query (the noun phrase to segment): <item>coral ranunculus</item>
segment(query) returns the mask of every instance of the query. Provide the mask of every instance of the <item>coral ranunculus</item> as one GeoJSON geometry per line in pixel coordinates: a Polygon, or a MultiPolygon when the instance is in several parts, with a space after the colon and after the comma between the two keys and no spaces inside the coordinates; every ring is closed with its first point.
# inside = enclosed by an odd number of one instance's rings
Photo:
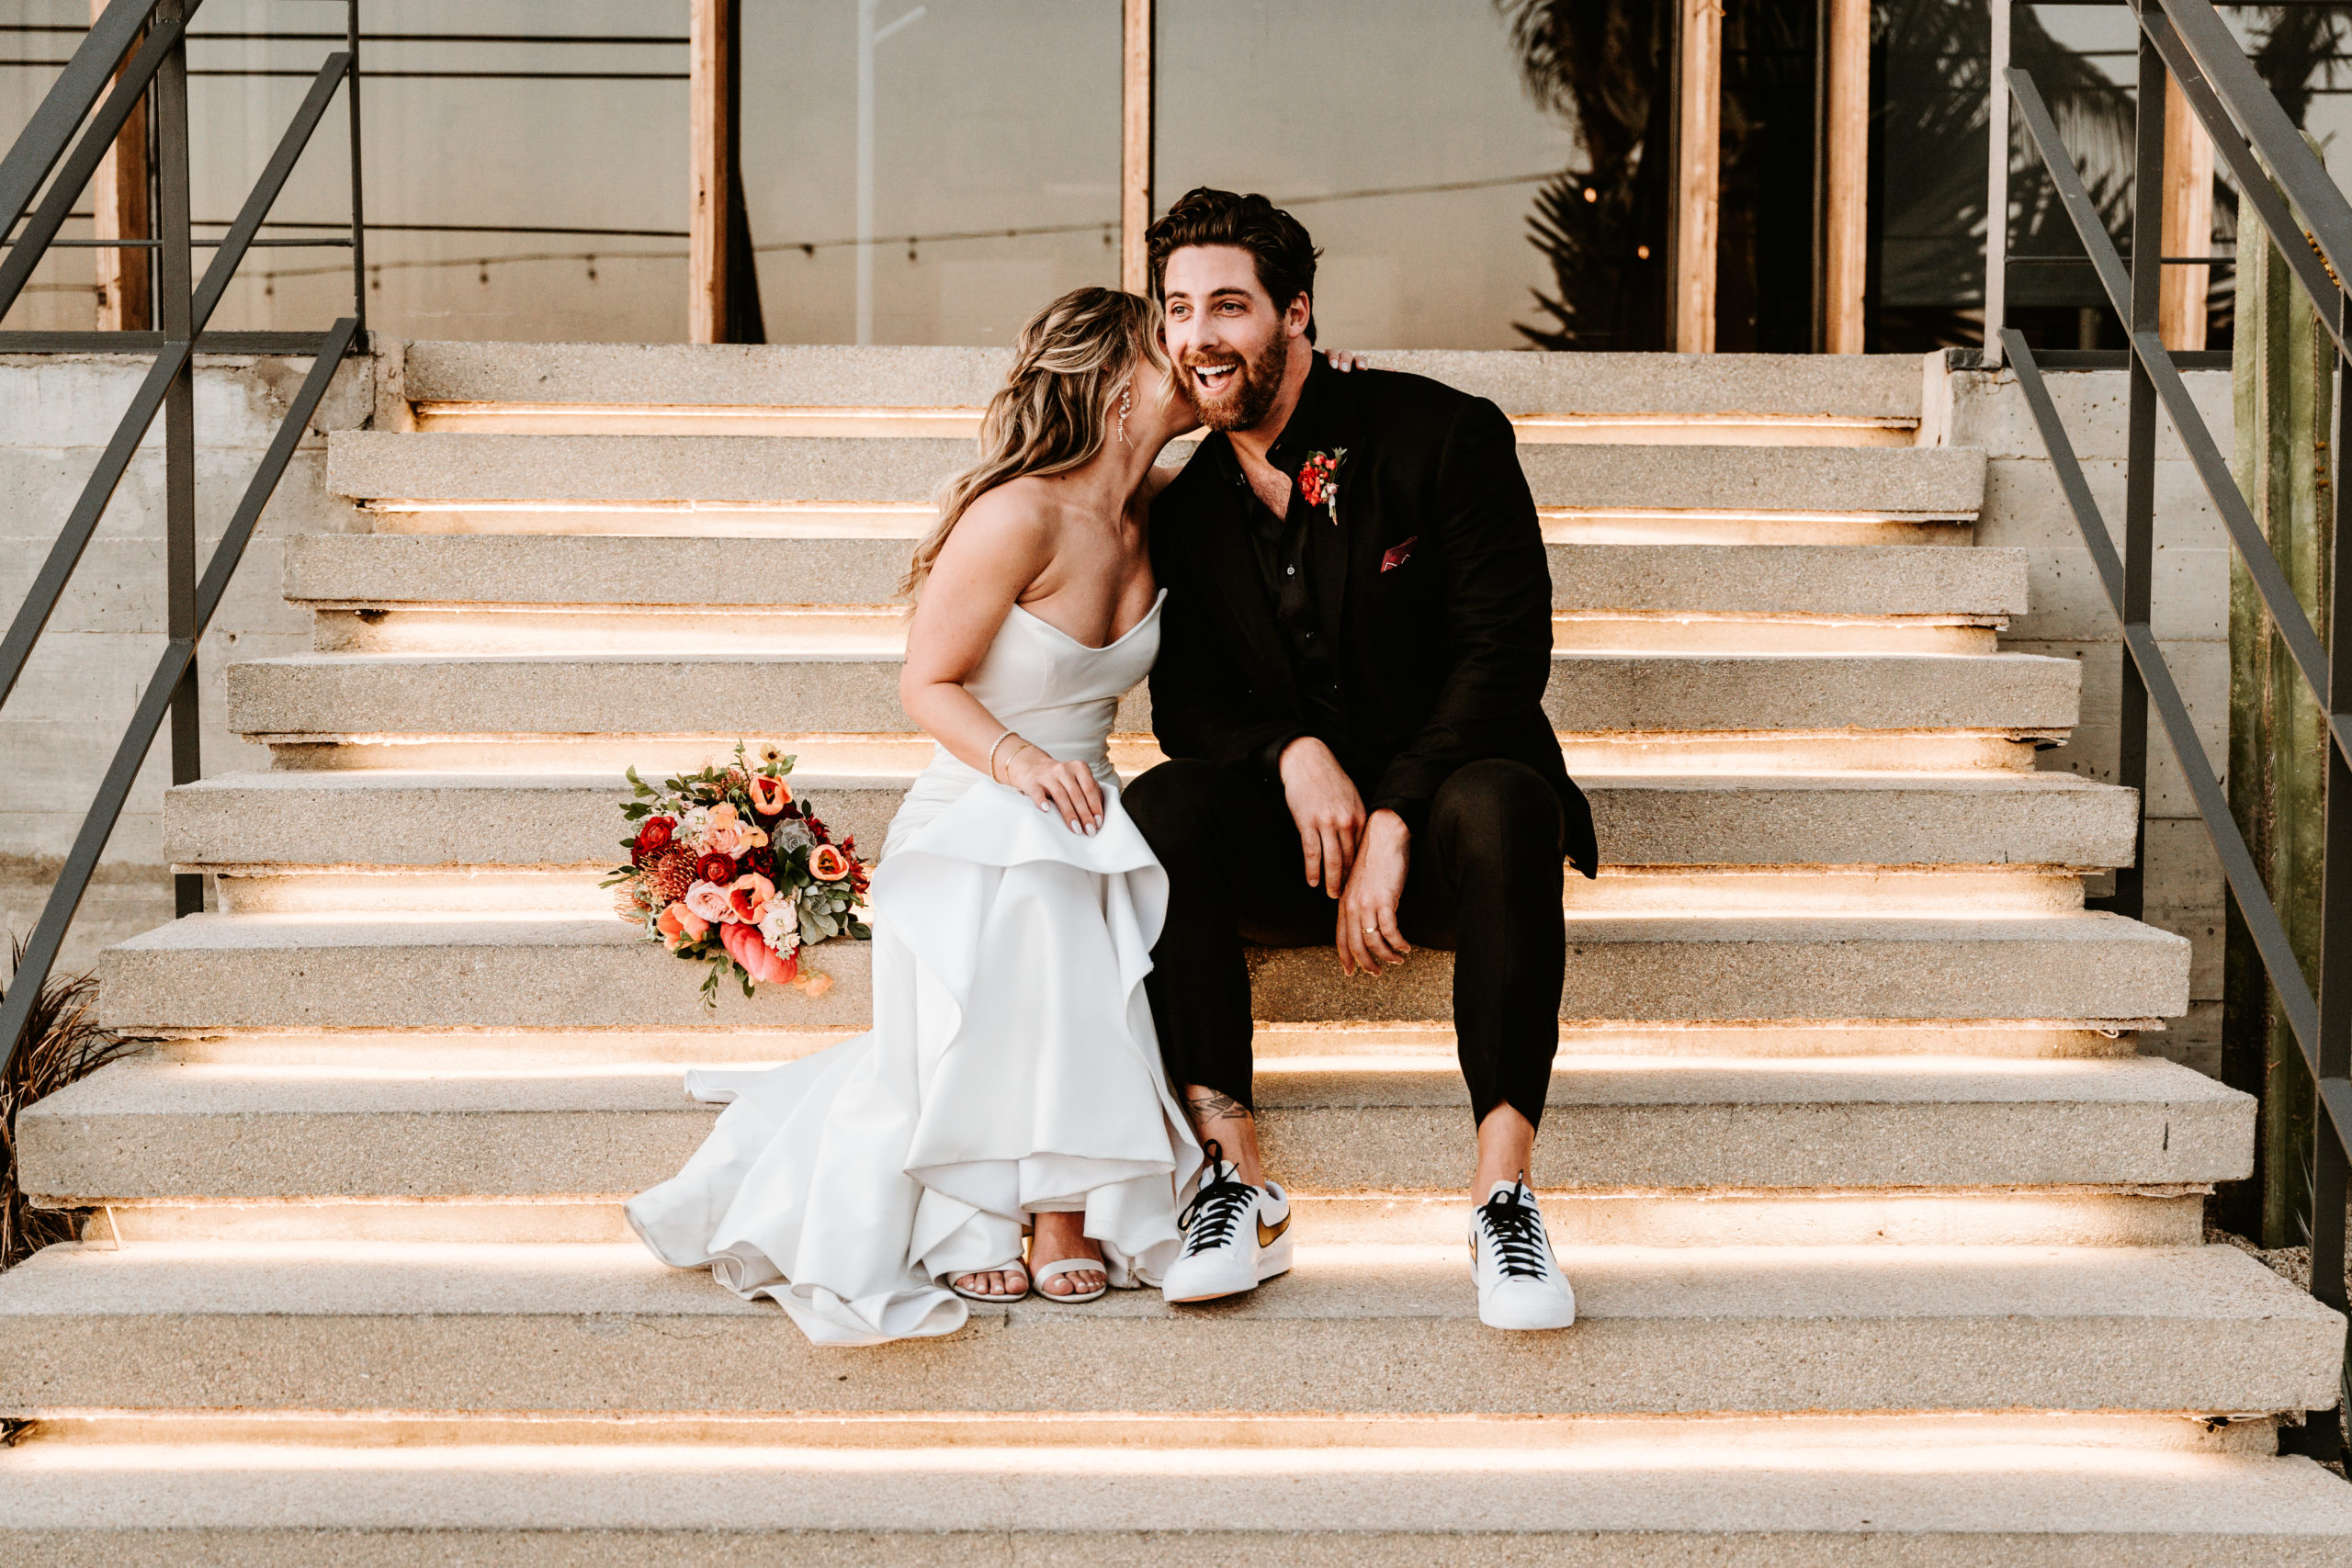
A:
{"type": "Polygon", "coordinates": [[[656,815],[646,819],[640,827],[635,840],[633,863],[641,864],[646,857],[668,846],[673,838],[676,824],[675,818],[656,815]]]}
{"type": "Polygon", "coordinates": [[[728,919],[731,913],[728,892],[725,887],[706,880],[695,882],[689,890],[684,901],[687,909],[707,922],[714,924],[728,919]]]}
{"type": "Polygon", "coordinates": [[[752,872],[739,878],[728,889],[732,916],[736,919],[756,926],[764,917],[768,904],[775,895],[773,884],[763,876],[752,872]]]}
{"type": "Polygon", "coordinates": [[[673,951],[699,941],[707,933],[710,925],[682,901],[670,904],[662,912],[657,920],[657,928],[669,949],[673,951]]]}
{"type": "Polygon", "coordinates": [[[811,876],[823,881],[838,881],[848,874],[851,869],[851,860],[839,849],[831,845],[820,845],[811,852],[808,862],[808,870],[811,876]]]}
{"type": "Polygon", "coordinates": [[[754,927],[731,923],[721,927],[721,940],[729,954],[757,983],[790,983],[798,977],[797,959],[779,956],[754,927]]]}
{"type": "Polygon", "coordinates": [[[731,854],[713,852],[705,853],[698,858],[695,870],[701,880],[723,886],[732,882],[740,872],[731,854]]]}
{"type": "Polygon", "coordinates": [[[749,792],[754,812],[762,817],[774,817],[781,814],[784,807],[792,798],[788,787],[783,780],[762,774],[753,774],[749,781],[749,792]]]}

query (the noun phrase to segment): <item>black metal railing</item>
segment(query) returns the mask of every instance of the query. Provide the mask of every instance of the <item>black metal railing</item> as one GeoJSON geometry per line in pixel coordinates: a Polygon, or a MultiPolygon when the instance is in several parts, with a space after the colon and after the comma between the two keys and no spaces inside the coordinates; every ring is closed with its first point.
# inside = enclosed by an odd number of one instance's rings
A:
{"type": "MultiPolygon", "coordinates": [[[[157,333],[0,333],[0,351],[71,348],[153,353],[154,360],[87,480],[0,647],[0,704],[12,693],[135,453],[160,412],[164,420],[167,640],[0,1004],[0,1063],[12,1058],[141,768],[168,716],[174,784],[200,778],[197,649],[266,507],[343,359],[360,342],[365,321],[357,0],[347,0],[345,48],[326,58],[238,215],[218,240],[196,240],[189,220],[187,24],[203,0],[111,0],[0,164],[0,317],[6,315],[142,97],[155,127],[155,235],[107,243],[148,250],[154,259],[157,333]],[[301,242],[352,249],[354,310],[323,332],[207,334],[205,328],[257,232],[339,89],[345,91],[350,118],[350,236],[301,242]],[[314,360],[199,577],[197,566],[194,355],[204,350],[311,355],[314,360]],[[215,253],[199,280],[193,265],[198,247],[215,253]]],[[[175,909],[182,917],[202,909],[202,877],[175,877],[175,909]]]]}
{"type": "MultiPolygon", "coordinates": [[[[2352,502],[2342,481],[2333,486],[2336,538],[2329,590],[2331,646],[2324,646],[2278,562],[2158,332],[2159,285],[2164,265],[2204,265],[2206,257],[2165,258],[2155,242],[2163,199],[2167,77],[2172,79],[2233,176],[2245,215],[2260,223],[2314,305],[2342,364],[2351,355],[2352,304],[2341,283],[2352,263],[2352,208],[2207,0],[2130,0],[2138,25],[2133,254],[2122,259],[2029,71],[2008,66],[2003,76],[2110,303],[2127,329],[2130,372],[2122,549],[2119,557],[2031,347],[2014,328],[1998,333],[2123,635],[2119,782],[2145,793],[2149,710],[2163,727],[2318,1095],[2311,1159],[2311,1291],[2322,1303],[2346,1311],[2346,1155],[2352,1155],[2352,502]],[[2325,719],[2328,737],[2319,985],[2315,998],[2151,627],[2158,409],[2172,424],[2295,666],[2325,719]]],[[[2325,1460],[2341,1456],[2342,1413],[2352,1385],[2339,1375],[2339,1404],[2282,1435],[2282,1446],[2325,1460]]],[[[2145,835],[2105,907],[2135,918],[2142,912],[2145,835]]],[[[2336,398],[2334,451],[2352,441],[2352,399],[2336,398]]]]}

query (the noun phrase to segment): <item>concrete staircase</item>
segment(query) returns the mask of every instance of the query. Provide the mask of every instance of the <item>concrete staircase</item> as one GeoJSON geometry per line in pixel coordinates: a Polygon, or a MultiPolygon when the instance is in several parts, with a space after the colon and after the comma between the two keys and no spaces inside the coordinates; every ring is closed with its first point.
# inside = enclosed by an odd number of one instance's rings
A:
{"type": "MultiPolygon", "coordinates": [[[[869,1006],[865,949],[825,949],[836,989],[698,1006],[694,972],[632,941],[594,884],[616,854],[619,768],[699,762],[745,736],[797,751],[801,792],[871,845],[925,750],[896,706],[894,584],[932,485],[956,465],[1001,362],[989,351],[412,344],[380,428],[333,438],[329,483],[370,509],[376,532],[300,540],[285,590],[316,613],[317,651],[232,671],[232,726],[271,746],[275,769],[173,791],[169,853],[216,874],[220,908],[116,949],[104,969],[108,1021],[160,1042],[22,1116],[24,1184],[51,1203],[102,1205],[87,1235],[0,1278],[0,1408],[37,1423],[0,1461],[0,1541],[54,1563],[1164,1562],[1172,1555],[1301,1563],[2352,1563],[2352,1488],[2277,1447],[2277,1417],[2335,1403],[2343,1322],[2239,1252],[2201,1244],[2202,1193],[2249,1168],[2253,1102],[2133,1044],[2188,1004],[2188,942],[2082,906],[2082,874],[2131,858],[2132,796],[2030,765],[2076,721],[2076,665],[1996,651],[1996,631],[2026,605],[2022,558],[1969,546],[1983,457],[1939,444],[1917,360],[1382,355],[1495,397],[1516,420],[1551,547],[1558,649],[1547,705],[1599,815],[1605,874],[1567,889],[1563,1042],[1537,1174],[1585,1315],[1566,1334],[1503,1339],[1476,1325],[1462,1243],[1465,1097],[1451,1062],[1443,954],[1370,982],[1315,953],[1265,953],[1256,968],[1267,1143],[1300,1198],[1298,1269],[1245,1303],[1173,1313],[1149,1294],[985,1310],[956,1338],[855,1352],[813,1350],[776,1312],[655,1263],[627,1237],[618,1201],[674,1170],[711,1121],[679,1090],[683,1063],[785,1059],[855,1032],[869,1006]]],[[[1153,760],[1145,693],[1123,710],[1120,762],[1153,760]]]]}

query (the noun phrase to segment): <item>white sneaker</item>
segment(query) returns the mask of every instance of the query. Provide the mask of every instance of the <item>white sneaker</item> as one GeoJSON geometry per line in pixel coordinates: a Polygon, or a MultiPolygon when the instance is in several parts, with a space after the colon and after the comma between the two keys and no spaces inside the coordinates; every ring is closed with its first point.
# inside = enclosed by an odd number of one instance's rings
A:
{"type": "Polygon", "coordinates": [[[1562,1329],[1575,1322],[1574,1293],[1553,1257],[1539,1208],[1522,1176],[1518,1180],[1495,1182],[1487,1201],[1473,1210],[1470,1243],[1481,1323],[1505,1331],[1562,1329]]]}
{"type": "Polygon", "coordinates": [[[1222,1161],[1220,1146],[1213,1140],[1204,1145],[1209,1171],[1179,1222],[1187,1228],[1184,1247],[1161,1281],[1162,1295],[1170,1303],[1198,1303],[1247,1292],[1265,1280],[1286,1272],[1292,1266],[1292,1242],[1286,1234],[1290,1217],[1287,1197],[1272,1181],[1258,1187],[1238,1180],[1234,1167],[1222,1161]]]}

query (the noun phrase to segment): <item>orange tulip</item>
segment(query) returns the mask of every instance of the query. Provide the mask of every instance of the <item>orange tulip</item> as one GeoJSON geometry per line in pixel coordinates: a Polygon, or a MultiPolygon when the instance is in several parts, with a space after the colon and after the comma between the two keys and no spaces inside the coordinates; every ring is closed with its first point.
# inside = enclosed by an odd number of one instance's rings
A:
{"type": "Polygon", "coordinates": [[[775,892],[773,883],[754,872],[739,876],[727,889],[731,919],[754,925],[763,919],[775,892]]]}
{"type": "Polygon", "coordinates": [[[763,816],[775,816],[780,814],[792,798],[789,788],[782,779],[755,773],[750,777],[748,788],[754,811],[763,816]]]}
{"type": "Polygon", "coordinates": [[[810,874],[819,880],[838,881],[848,875],[852,868],[848,856],[833,845],[820,845],[810,852],[808,866],[810,874]]]}
{"type": "Polygon", "coordinates": [[[681,901],[672,903],[662,910],[657,920],[657,929],[672,951],[699,941],[707,933],[709,924],[681,901]]]}

